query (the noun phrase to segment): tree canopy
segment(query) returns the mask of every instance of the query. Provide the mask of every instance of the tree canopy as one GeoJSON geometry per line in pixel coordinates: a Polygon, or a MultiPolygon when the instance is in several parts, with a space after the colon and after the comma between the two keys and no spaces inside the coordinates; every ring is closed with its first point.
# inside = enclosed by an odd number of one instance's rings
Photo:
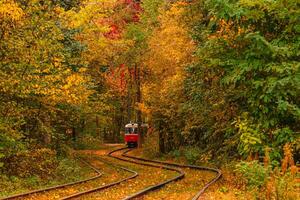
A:
{"type": "Polygon", "coordinates": [[[0,167],[4,171],[9,168],[9,162],[5,165],[5,161],[25,150],[44,147],[60,151],[62,144],[69,144],[79,137],[87,135],[110,142],[121,142],[123,126],[130,121],[144,122],[150,125],[146,138],[155,138],[159,151],[165,153],[181,147],[195,146],[213,155],[220,156],[224,155],[247,158],[264,155],[266,148],[271,149],[270,156],[274,166],[279,165],[284,155],[283,146],[288,143],[296,152],[294,156],[299,159],[300,109],[300,47],[299,2],[295,0],[206,0],[182,1],[144,0],[145,1],[121,0],[108,1],[104,0],[47,1],[37,0],[1,0],[0,5],[0,167]]]}

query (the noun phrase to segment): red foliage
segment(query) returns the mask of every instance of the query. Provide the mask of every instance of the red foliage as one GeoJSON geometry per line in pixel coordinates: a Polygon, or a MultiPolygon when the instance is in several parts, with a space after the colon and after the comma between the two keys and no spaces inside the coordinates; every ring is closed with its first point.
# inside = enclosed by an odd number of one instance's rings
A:
{"type": "Polygon", "coordinates": [[[125,4],[131,8],[132,16],[132,17],[131,21],[127,21],[127,23],[134,22],[138,22],[140,19],[139,15],[142,10],[142,9],[139,2],[137,1],[129,0],[125,0],[125,4]]]}
{"type": "Polygon", "coordinates": [[[140,19],[138,14],[135,14],[135,16],[134,14],[132,18],[133,22],[138,22],[140,19]]]}
{"type": "Polygon", "coordinates": [[[107,83],[111,86],[111,88],[119,92],[119,93],[124,95],[126,93],[127,83],[127,78],[129,75],[130,70],[123,64],[121,64],[121,65],[114,69],[115,68],[111,68],[109,72],[106,75],[106,79],[107,83]]]}
{"type": "Polygon", "coordinates": [[[124,5],[129,9],[125,9],[126,12],[129,12],[130,16],[131,16],[129,20],[125,19],[121,20],[124,24],[123,24],[119,22],[121,21],[117,22],[112,18],[109,18],[103,21],[101,21],[101,23],[105,23],[109,25],[110,29],[107,33],[104,34],[105,37],[113,40],[116,39],[120,39],[121,37],[122,31],[122,27],[126,25],[128,23],[134,22],[138,22],[140,19],[139,15],[142,10],[140,3],[132,0],[123,0],[120,2],[123,6],[124,5]]]}
{"type": "Polygon", "coordinates": [[[129,4],[133,3],[133,0],[125,0],[124,4],[125,2],[125,4],[129,4]]]}
{"type": "MultiPolygon", "coordinates": [[[[122,27],[126,25],[128,23],[134,22],[138,22],[140,19],[139,15],[142,10],[142,9],[139,2],[138,1],[130,0],[120,0],[121,4],[126,6],[127,9],[125,9],[131,16],[131,20],[127,20],[125,19],[121,20],[125,24],[119,23],[121,22],[117,23],[113,18],[109,18],[103,22],[109,24],[110,28],[110,31],[105,34],[105,38],[106,37],[110,39],[120,39],[121,37],[122,31],[122,27]]],[[[111,68],[109,72],[106,75],[106,80],[109,85],[115,90],[121,93],[121,94],[125,94],[128,81],[128,78],[132,80],[135,78],[135,73],[134,69],[131,69],[125,66],[125,64],[122,64],[116,68],[111,68]]]]}
{"type": "Polygon", "coordinates": [[[110,39],[120,39],[121,37],[121,32],[118,26],[114,24],[113,24],[111,25],[110,26],[110,31],[106,33],[105,32],[105,37],[109,38],[110,39]]]}

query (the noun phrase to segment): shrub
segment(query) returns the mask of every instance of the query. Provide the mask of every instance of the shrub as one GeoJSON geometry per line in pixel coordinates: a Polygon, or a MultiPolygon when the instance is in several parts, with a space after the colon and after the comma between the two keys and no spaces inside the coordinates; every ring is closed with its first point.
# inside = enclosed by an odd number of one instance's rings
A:
{"type": "Polygon", "coordinates": [[[146,135],[143,146],[143,154],[148,158],[155,158],[160,156],[159,149],[158,139],[158,135],[157,132],[152,132],[151,135],[146,135]]]}
{"type": "Polygon", "coordinates": [[[236,171],[238,171],[247,183],[247,186],[254,190],[258,199],[266,199],[268,200],[275,199],[290,200],[299,198],[299,193],[297,190],[297,174],[299,170],[297,166],[294,163],[291,145],[288,143],[284,145],[283,153],[284,151],[284,157],[281,163],[281,168],[272,169],[272,157],[270,156],[270,152],[271,148],[266,148],[264,162],[264,166],[257,161],[247,162],[242,162],[236,165],[236,171]]]}
{"type": "Polygon", "coordinates": [[[58,165],[58,163],[56,159],[56,152],[52,150],[44,148],[39,149],[29,150],[28,150],[20,152],[12,156],[7,159],[4,165],[5,170],[9,176],[16,176],[24,178],[32,176],[38,176],[43,178],[47,178],[52,176],[55,171],[55,170],[58,165]]]}
{"type": "Polygon", "coordinates": [[[73,157],[73,149],[69,146],[65,144],[60,144],[59,147],[56,148],[57,154],[61,157],[66,157],[70,158],[73,157]]]}
{"type": "Polygon", "coordinates": [[[94,137],[95,136],[89,135],[88,134],[78,138],[76,142],[74,143],[74,147],[77,149],[99,149],[99,148],[102,144],[102,142],[100,141],[101,140],[94,137]]]}
{"type": "Polygon", "coordinates": [[[199,158],[200,154],[200,150],[198,148],[194,147],[186,147],[188,148],[184,149],[184,153],[183,151],[184,156],[190,165],[191,164],[195,164],[196,162],[199,158]]]}
{"type": "Polygon", "coordinates": [[[176,149],[176,150],[171,151],[169,154],[176,159],[179,159],[182,154],[182,152],[181,151],[176,149]]]}
{"type": "Polygon", "coordinates": [[[259,163],[257,162],[259,161],[245,162],[243,161],[236,165],[236,171],[240,173],[246,181],[248,186],[253,187],[258,187],[258,188],[262,187],[266,183],[269,172],[268,168],[266,168],[259,163]]]}
{"type": "Polygon", "coordinates": [[[78,177],[76,177],[81,175],[81,171],[82,169],[75,160],[65,159],[63,159],[59,161],[59,164],[56,170],[56,176],[61,178],[62,177],[63,177],[65,181],[73,181],[77,179],[78,179],[78,177]]]}

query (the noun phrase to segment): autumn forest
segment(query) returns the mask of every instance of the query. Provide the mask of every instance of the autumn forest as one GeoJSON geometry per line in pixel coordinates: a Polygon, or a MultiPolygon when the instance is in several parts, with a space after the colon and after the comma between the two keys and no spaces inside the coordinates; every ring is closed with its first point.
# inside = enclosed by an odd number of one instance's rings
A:
{"type": "Polygon", "coordinates": [[[209,200],[222,199],[295,200],[300,198],[300,2],[296,0],[0,0],[0,199],[150,199],[205,199],[209,200]],[[137,148],[126,149],[127,142],[125,124],[137,123],[138,143],[137,148]],[[55,187],[46,191],[30,193],[36,189],[55,187]],[[153,186],[167,182],[158,189],[153,186]],[[58,187],[58,185],[71,183],[75,184],[58,187]],[[86,194],[78,194],[88,190],[93,190],[86,194]],[[30,192],[24,196],[11,196],[30,192]],[[152,186],[153,190],[142,191],[152,186]]]}

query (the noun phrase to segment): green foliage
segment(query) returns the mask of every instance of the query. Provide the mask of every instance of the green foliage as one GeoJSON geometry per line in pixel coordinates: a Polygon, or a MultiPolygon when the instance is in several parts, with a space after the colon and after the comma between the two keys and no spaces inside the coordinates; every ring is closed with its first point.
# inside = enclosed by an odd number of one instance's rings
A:
{"type": "Polygon", "coordinates": [[[60,177],[64,177],[64,181],[67,182],[75,181],[76,180],[81,179],[80,175],[82,175],[82,167],[80,167],[79,162],[79,161],[68,159],[70,158],[65,158],[60,160],[57,169],[56,167],[56,171],[55,176],[60,177]]]}
{"type": "Polygon", "coordinates": [[[150,135],[147,135],[145,138],[145,143],[143,145],[143,155],[145,155],[145,157],[153,159],[160,158],[161,158],[161,153],[159,152],[158,141],[158,134],[159,133],[155,132],[150,135]]]}
{"type": "Polygon", "coordinates": [[[6,172],[11,176],[21,177],[25,178],[33,176],[38,176],[44,178],[48,178],[54,175],[55,171],[57,167],[58,163],[56,159],[56,152],[52,151],[53,150],[42,148],[44,149],[36,149],[31,151],[27,151],[19,152],[16,154],[10,157],[6,158],[4,166],[6,172]]]}
{"type": "Polygon", "coordinates": [[[296,190],[294,190],[298,187],[294,177],[289,173],[282,175],[275,174],[275,181],[274,185],[276,193],[271,195],[274,196],[275,196],[279,199],[289,200],[296,199],[299,197],[299,192],[296,190]]]}
{"type": "Polygon", "coordinates": [[[30,190],[33,188],[43,188],[52,186],[65,183],[68,183],[72,181],[77,181],[91,176],[92,170],[88,167],[84,165],[78,160],[70,159],[66,157],[65,158],[57,160],[57,167],[53,171],[53,175],[46,179],[41,177],[37,175],[34,175],[24,178],[17,176],[9,176],[0,174],[0,186],[1,188],[0,197],[4,197],[13,194],[24,192],[30,190]]]}
{"type": "Polygon", "coordinates": [[[57,3],[66,10],[69,10],[73,8],[78,8],[81,1],[82,0],[51,0],[55,3],[57,3]]]}
{"type": "Polygon", "coordinates": [[[199,160],[200,152],[199,148],[193,147],[186,147],[188,148],[184,148],[183,154],[186,159],[187,160],[189,164],[197,164],[195,163],[199,160]]]}
{"type": "Polygon", "coordinates": [[[182,159],[183,160],[189,164],[196,164],[200,161],[200,157],[202,152],[201,151],[198,147],[190,146],[183,146],[185,147],[180,147],[180,149],[176,149],[171,151],[166,155],[170,156],[173,159],[177,160],[179,163],[182,159]]]}
{"type": "Polygon", "coordinates": [[[188,68],[188,75],[185,86],[189,97],[186,106],[195,116],[196,125],[207,133],[203,134],[199,131],[195,133],[188,127],[188,131],[194,134],[198,134],[201,142],[205,148],[215,149],[223,144],[224,150],[232,145],[231,149],[238,146],[240,154],[247,156],[254,152],[262,153],[263,146],[272,146],[272,155],[278,163],[282,157],[282,145],[286,142],[294,141],[296,137],[300,137],[296,133],[299,128],[299,119],[300,72],[299,55],[300,41],[296,16],[300,10],[295,8],[297,4],[295,0],[283,1],[249,1],[245,0],[235,1],[215,0],[217,1],[197,1],[203,8],[195,7],[201,11],[204,17],[195,22],[193,34],[198,43],[197,55],[200,60],[188,68]],[[234,123],[237,127],[234,133],[228,134],[228,130],[232,130],[234,123]],[[248,113],[246,119],[243,113],[248,113]],[[214,144],[207,139],[211,138],[214,144]]]}
{"type": "Polygon", "coordinates": [[[148,29],[150,29],[157,25],[158,21],[158,18],[160,10],[164,4],[165,2],[161,0],[144,0],[141,5],[143,10],[143,13],[141,17],[141,22],[144,26],[147,25],[148,25],[148,29]]]}
{"type": "Polygon", "coordinates": [[[249,187],[262,187],[266,182],[269,175],[269,169],[267,169],[258,162],[257,161],[253,161],[251,162],[242,162],[236,165],[236,169],[246,180],[249,187]]]}
{"type": "MultiPolygon", "coordinates": [[[[298,194],[297,189],[297,180],[295,176],[295,172],[291,173],[292,169],[286,173],[281,172],[278,168],[272,169],[271,165],[264,166],[256,160],[251,162],[241,162],[236,165],[236,170],[241,177],[246,181],[247,185],[247,189],[249,189],[254,193],[257,198],[262,199],[283,199],[287,200],[292,199],[297,199],[298,194]]],[[[296,169],[294,165],[293,167],[297,172],[297,167],[296,169]]]]}
{"type": "Polygon", "coordinates": [[[176,150],[171,151],[169,154],[176,159],[181,158],[179,157],[183,154],[182,153],[179,149],[174,149],[176,150]]]}
{"type": "Polygon", "coordinates": [[[140,43],[144,42],[145,40],[145,34],[141,27],[139,25],[133,24],[131,24],[127,27],[126,36],[129,38],[134,40],[135,42],[140,43]]]}
{"type": "Polygon", "coordinates": [[[66,158],[73,158],[73,155],[74,151],[69,145],[62,143],[61,145],[60,143],[58,147],[56,147],[57,154],[59,157],[66,158]]]}
{"type": "Polygon", "coordinates": [[[220,188],[219,191],[223,193],[226,193],[230,190],[226,187],[224,186],[220,188]]]}
{"type": "Polygon", "coordinates": [[[84,136],[78,137],[73,146],[74,146],[74,148],[78,150],[83,149],[99,149],[102,143],[103,144],[100,138],[96,138],[95,136],[86,134],[84,136]]]}
{"type": "Polygon", "coordinates": [[[235,125],[238,129],[238,133],[240,136],[239,141],[240,139],[240,144],[238,145],[239,151],[241,155],[250,155],[253,153],[261,152],[263,147],[262,145],[263,139],[263,133],[260,133],[261,129],[255,125],[251,124],[247,118],[247,115],[245,115],[245,119],[238,119],[235,123],[235,125]]]}
{"type": "MultiPolygon", "coordinates": [[[[12,129],[13,125],[15,125],[15,127],[19,127],[18,124],[11,121],[1,121],[1,118],[0,120],[0,136],[1,134],[0,141],[0,161],[5,160],[6,156],[10,156],[18,151],[22,150],[25,146],[20,142],[19,141],[20,138],[22,138],[22,134],[16,130],[12,129]]],[[[1,168],[3,165],[0,167],[1,168]]]]}
{"type": "Polygon", "coordinates": [[[0,184],[1,188],[0,197],[4,197],[9,195],[13,193],[22,192],[26,191],[23,189],[25,188],[29,188],[27,189],[33,188],[39,186],[41,179],[38,177],[34,176],[26,178],[21,178],[13,176],[9,177],[4,175],[0,175],[0,184]]]}
{"type": "MultiPolygon", "coordinates": [[[[67,23],[63,16],[68,13],[58,6],[63,4],[66,10],[78,5],[79,1],[43,1],[27,0],[23,1],[11,0],[0,1],[0,106],[0,167],[3,173],[14,173],[18,174],[22,172],[8,172],[9,168],[4,166],[13,157],[17,158],[19,154],[30,154],[32,146],[59,149],[59,143],[63,143],[68,138],[65,134],[67,128],[81,129],[81,123],[87,115],[89,105],[87,105],[89,95],[94,92],[88,75],[85,71],[88,63],[82,55],[86,47],[77,39],[81,31],[79,27],[74,28],[67,23]]],[[[25,172],[24,176],[31,172],[25,172]]]]}

